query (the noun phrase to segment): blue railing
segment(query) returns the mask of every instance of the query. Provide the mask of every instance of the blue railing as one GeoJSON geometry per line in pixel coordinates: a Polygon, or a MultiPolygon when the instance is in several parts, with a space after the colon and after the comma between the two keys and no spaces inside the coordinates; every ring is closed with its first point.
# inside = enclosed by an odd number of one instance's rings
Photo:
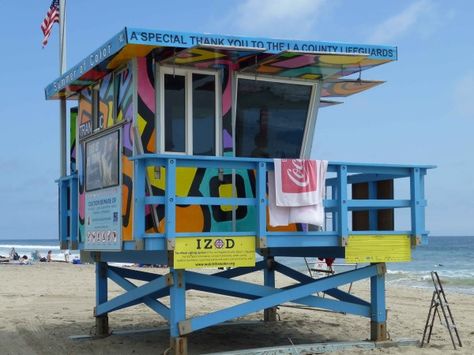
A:
{"type": "Polygon", "coordinates": [[[130,158],[135,161],[134,172],[134,241],[142,244],[144,250],[168,250],[173,249],[175,238],[194,236],[210,237],[215,236],[256,236],[260,248],[317,247],[339,247],[344,245],[346,239],[349,235],[364,234],[380,235],[395,234],[408,234],[422,241],[427,234],[425,227],[425,212],[426,202],[424,194],[424,177],[428,169],[435,166],[350,163],[330,162],[328,166],[329,176],[326,181],[326,185],[331,191],[324,201],[326,214],[332,215],[332,224],[330,230],[285,232],[277,232],[267,231],[266,210],[267,206],[266,185],[267,171],[273,170],[273,161],[269,159],[168,155],[146,154],[130,158]],[[256,175],[255,197],[182,197],[176,196],[176,174],[179,167],[207,168],[216,169],[254,170],[256,175]],[[212,205],[255,206],[256,216],[256,223],[254,230],[228,232],[176,233],[176,205],[212,205]],[[376,230],[354,231],[349,229],[350,212],[361,210],[372,212],[381,209],[402,209],[410,209],[410,229],[406,230],[380,231],[376,230]],[[348,188],[351,184],[364,182],[372,184],[378,181],[409,178],[409,199],[349,199],[348,188]],[[145,222],[145,205],[164,205],[166,221],[163,233],[146,233],[145,222]],[[151,196],[146,194],[146,182],[147,167],[165,167],[166,188],[163,196],[151,196]]]}
{"type": "Polygon", "coordinates": [[[66,176],[57,180],[58,185],[59,207],[59,237],[61,249],[78,249],[78,179],[77,174],[66,176]]]}

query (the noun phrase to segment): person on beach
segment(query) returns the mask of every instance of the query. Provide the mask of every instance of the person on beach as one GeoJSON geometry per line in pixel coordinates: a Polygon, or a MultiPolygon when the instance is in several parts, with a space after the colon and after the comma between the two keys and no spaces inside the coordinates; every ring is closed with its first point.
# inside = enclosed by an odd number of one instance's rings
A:
{"type": "Polygon", "coordinates": [[[47,254],[47,262],[51,262],[52,260],[52,252],[50,249],[47,254]]]}
{"type": "Polygon", "coordinates": [[[65,262],[69,263],[67,262],[69,262],[69,258],[71,254],[72,253],[68,250],[70,249],[66,249],[64,252],[64,256],[65,262]]]}
{"type": "Polygon", "coordinates": [[[15,260],[16,261],[20,259],[19,255],[16,251],[14,247],[11,250],[9,255],[11,260],[15,260]]]}

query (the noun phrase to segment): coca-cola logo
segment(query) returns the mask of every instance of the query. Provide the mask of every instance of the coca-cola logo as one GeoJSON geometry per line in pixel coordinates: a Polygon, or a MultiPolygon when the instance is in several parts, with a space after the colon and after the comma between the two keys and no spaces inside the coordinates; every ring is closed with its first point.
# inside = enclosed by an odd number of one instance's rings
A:
{"type": "Polygon", "coordinates": [[[282,192],[288,193],[311,192],[317,189],[316,179],[317,173],[317,168],[315,160],[307,160],[295,159],[289,160],[283,159],[281,162],[281,168],[282,192]]]}

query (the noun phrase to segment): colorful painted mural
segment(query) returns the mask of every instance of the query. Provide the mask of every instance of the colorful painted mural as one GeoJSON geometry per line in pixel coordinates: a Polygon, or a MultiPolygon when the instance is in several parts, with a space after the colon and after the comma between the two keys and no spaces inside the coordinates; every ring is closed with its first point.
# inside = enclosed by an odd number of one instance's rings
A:
{"type": "Polygon", "coordinates": [[[76,171],[76,137],[77,125],[78,107],[72,107],[70,110],[70,136],[69,134],[70,142],[69,146],[70,148],[70,172],[72,173],[76,171]]]}
{"type": "MultiPolygon", "coordinates": [[[[136,152],[155,153],[159,131],[155,124],[157,109],[155,83],[155,64],[194,68],[198,70],[217,70],[221,81],[222,103],[222,155],[233,155],[232,108],[232,93],[234,73],[240,72],[258,75],[266,74],[274,76],[319,80],[323,81],[321,97],[347,96],[368,89],[382,82],[339,78],[390,61],[385,58],[370,58],[364,54],[308,53],[286,51],[275,54],[260,48],[234,48],[197,46],[189,48],[175,48],[159,47],[154,50],[148,46],[131,45],[113,57],[108,58],[108,67],[98,67],[108,71],[97,72],[93,70],[86,74],[87,78],[100,78],[98,112],[98,118],[95,127],[92,121],[92,91],[88,88],[82,90],[80,95],[77,125],[79,140],[95,131],[104,129],[123,121],[122,132],[122,205],[123,241],[133,240],[133,163],[128,159],[136,152]],[[132,102],[134,95],[131,60],[123,67],[125,60],[135,56],[136,70],[136,103],[132,102]],[[134,104],[136,105],[136,117],[134,117],[134,104]]],[[[239,171],[187,168],[178,170],[177,175],[178,196],[242,197],[255,195],[255,181],[254,172],[245,170],[239,171]]],[[[177,206],[177,232],[226,231],[244,231],[253,229],[255,221],[254,206],[177,206]]],[[[163,232],[165,223],[164,206],[152,206],[146,212],[146,231],[151,232],[163,232]]],[[[148,168],[147,194],[163,195],[166,182],[164,169],[148,168]]],[[[79,173],[80,191],[80,206],[79,211],[81,236],[83,233],[84,213],[84,179],[79,173]]],[[[83,146],[82,143],[76,153],[78,166],[83,166],[83,146]]],[[[321,100],[321,107],[337,104],[333,101],[321,100]]],[[[297,225],[289,228],[296,229],[297,225]]]]}
{"type": "MultiPolygon", "coordinates": [[[[247,51],[238,56],[233,52],[219,51],[201,49],[188,52],[180,51],[177,59],[196,69],[218,69],[221,74],[222,100],[223,155],[232,155],[232,85],[233,71],[239,67],[239,61],[245,60],[251,53],[247,51]]],[[[230,231],[234,228],[232,220],[234,213],[236,219],[235,230],[250,230],[254,220],[253,207],[241,206],[236,207],[233,213],[233,206],[202,206],[190,205],[188,206],[178,206],[176,212],[177,232],[223,231],[230,231]]],[[[137,124],[141,139],[141,151],[148,153],[155,152],[157,129],[154,124],[156,110],[154,81],[154,62],[151,55],[137,59],[137,124]]],[[[231,197],[233,192],[232,183],[232,171],[225,171],[219,172],[214,169],[178,168],[177,177],[177,196],[198,196],[231,197]]],[[[254,195],[255,191],[254,172],[245,170],[236,172],[235,180],[236,184],[235,193],[240,197],[254,195]]],[[[165,186],[165,172],[163,167],[158,173],[151,167],[148,172],[149,187],[154,195],[163,195],[165,186]]],[[[154,206],[158,223],[156,229],[150,208],[146,214],[146,227],[148,232],[163,232],[165,223],[164,206],[154,206]]],[[[161,51],[159,55],[155,54],[155,60],[161,60],[160,55],[168,58],[165,62],[176,60],[170,57],[170,52],[161,51]]]]}
{"type": "Polygon", "coordinates": [[[133,86],[131,64],[129,64],[115,76],[111,73],[105,76],[99,85],[98,117],[96,130],[93,129],[93,91],[90,87],[82,90],[80,95],[77,118],[77,126],[79,142],[76,149],[76,160],[79,182],[79,240],[84,242],[85,204],[84,155],[84,144],[83,140],[93,133],[102,130],[122,121],[126,122],[122,127],[122,186],[123,194],[122,199],[123,203],[122,216],[123,230],[122,234],[123,240],[132,240],[132,203],[133,165],[128,158],[133,155],[133,136],[132,132],[133,114],[133,86]],[[114,97],[119,98],[114,109],[114,97]]]}

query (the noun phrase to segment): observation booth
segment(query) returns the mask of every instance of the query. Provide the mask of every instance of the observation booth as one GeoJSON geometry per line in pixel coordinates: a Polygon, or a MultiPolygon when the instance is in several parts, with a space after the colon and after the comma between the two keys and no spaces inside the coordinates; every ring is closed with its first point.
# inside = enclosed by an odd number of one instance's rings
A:
{"type": "Polygon", "coordinates": [[[377,86],[383,82],[361,79],[364,70],[397,60],[397,47],[258,38],[126,28],[46,87],[46,99],[70,100],[78,104],[70,110],[69,173],[59,178],[59,231],[61,247],[79,250],[96,262],[96,335],[109,335],[108,313],[143,303],[168,321],[173,352],[181,354],[187,353],[187,335],[195,331],[262,310],[266,321],[276,320],[276,306],[288,302],[370,318],[371,340],[387,340],[385,294],[385,262],[410,261],[413,246],[426,242],[424,176],[432,166],[329,162],[326,182],[324,203],[326,222],[321,228],[300,224],[274,228],[269,226],[267,212],[267,172],[274,170],[273,158],[310,158],[319,110],[341,103],[333,99],[349,96],[377,86]],[[344,258],[350,262],[365,263],[360,268],[317,279],[284,264],[278,257],[301,257],[344,258]],[[202,315],[186,313],[186,293],[189,289],[242,298],[241,304],[202,315]],[[169,269],[165,275],[108,265],[112,262],[167,265],[169,269]],[[362,299],[343,290],[341,286],[363,279],[370,279],[370,299],[362,299]],[[261,285],[234,279],[254,271],[263,271],[261,285]],[[282,288],[275,287],[276,272],[294,279],[294,285],[282,288]],[[125,293],[109,299],[107,289],[109,279],[123,288],[125,293]],[[397,220],[399,210],[406,210],[407,222],[400,226],[397,220]],[[397,182],[404,183],[406,196],[397,197],[397,182]],[[204,268],[215,268],[215,273],[200,272],[204,268]],[[169,307],[160,299],[170,296],[169,307]]]}

